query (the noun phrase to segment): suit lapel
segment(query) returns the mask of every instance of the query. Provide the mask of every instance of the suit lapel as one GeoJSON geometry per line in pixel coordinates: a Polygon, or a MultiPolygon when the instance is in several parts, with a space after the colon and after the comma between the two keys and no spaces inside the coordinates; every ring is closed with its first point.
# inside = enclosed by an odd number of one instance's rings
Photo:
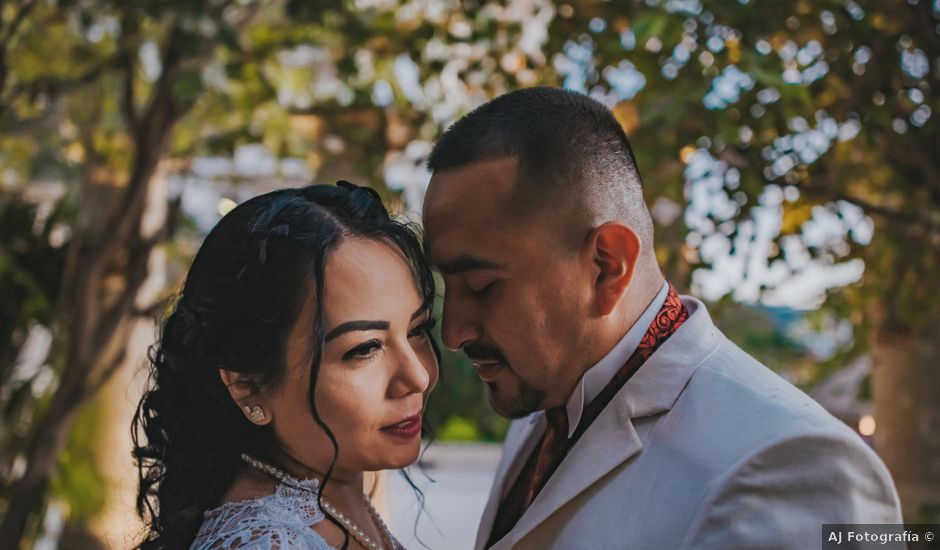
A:
{"type": "Polygon", "coordinates": [[[545,429],[547,425],[543,414],[539,413],[513,422],[502,449],[502,455],[480,523],[478,530],[475,548],[481,550],[485,548],[502,499],[504,494],[515,480],[545,429]]]}
{"type": "MultiPolygon", "coordinates": [[[[569,452],[542,490],[511,531],[491,549],[498,550],[511,548],[563,506],[613,470],[641,451],[643,446],[631,421],[670,410],[685,388],[698,366],[718,348],[722,337],[713,324],[703,304],[695,298],[683,297],[683,301],[690,313],[688,320],[658,349],[623,387],[569,452]]],[[[529,424],[512,445],[513,456],[508,456],[510,442],[507,438],[506,452],[484,515],[485,525],[481,525],[476,548],[481,549],[485,547],[505,485],[512,482],[545,428],[544,414],[539,414],[535,423],[529,424]]]]}
{"type": "Polygon", "coordinates": [[[509,548],[524,537],[556,511],[607,474],[641,451],[643,445],[627,415],[628,410],[625,395],[621,391],[599,416],[570,451],[533,502],[521,517],[516,525],[501,542],[507,542],[509,548]]]}

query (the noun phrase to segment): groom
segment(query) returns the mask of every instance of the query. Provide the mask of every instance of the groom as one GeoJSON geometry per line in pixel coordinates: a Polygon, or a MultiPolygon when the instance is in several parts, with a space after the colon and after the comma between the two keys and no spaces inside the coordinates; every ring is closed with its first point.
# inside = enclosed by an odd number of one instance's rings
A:
{"type": "Polygon", "coordinates": [[[712,322],[702,301],[677,294],[661,273],[654,248],[653,228],[632,149],[621,127],[606,108],[588,97],[559,89],[535,88],[506,94],[473,111],[450,128],[433,149],[428,165],[433,174],[425,201],[424,220],[428,251],[446,284],[442,332],[445,345],[465,351],[486,386],[493,408],[513,419],[475,547],[539,549],[819,548],[823,523],[900,523],[897,495],[886,467],[856,434],[799,391],[726,339],[712,322]]]}

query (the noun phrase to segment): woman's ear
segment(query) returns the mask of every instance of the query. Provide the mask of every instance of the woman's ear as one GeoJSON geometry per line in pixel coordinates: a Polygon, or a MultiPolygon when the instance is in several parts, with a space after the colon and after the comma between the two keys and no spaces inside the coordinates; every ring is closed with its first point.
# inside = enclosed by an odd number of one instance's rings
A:
{"type": "Polygon", "coordinates": [[[594,283],[594,287],[597,307],[599,315],[607,315],[614,311],[630,284],[641,252],[641,245],[639,237],[630,227],[618,222],[608,222],[593,230],[585,242],[585,246],[589,247],[587,251],[594,263],[597,274],[594,283]]]}
{"type": "Polygon", "coordinates": [[[249,374],[219,368],[220,378],[231,396],[250,422],[257,425],[267,425],[273,418],[273,412],[262,403],[260,388],[255,377],[249,374]]]}

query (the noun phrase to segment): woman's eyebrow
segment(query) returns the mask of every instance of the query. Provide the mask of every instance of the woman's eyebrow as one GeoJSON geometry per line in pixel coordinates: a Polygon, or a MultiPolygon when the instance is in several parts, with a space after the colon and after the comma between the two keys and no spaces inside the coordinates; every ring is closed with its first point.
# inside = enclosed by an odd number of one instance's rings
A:
{"type": "Polygon", "coordinates": [[[325,341],[329,341],[345,333],[355,331],[388,330],[390,326],[389,321],[365,320],[356,320],[342,323],[331,330],[325,337],[325,341]]]}
{"type": "MultiPolygon", "coordinates": [[[[328,341],[332,340],[345,333],[355,331],[389,330],[391,324],[387,321],[373,320],[356,320],[342,323],[337,326],[327,333],[324,340],[328,341]]],[[[411,316],[412,321],[422,316],[422,315],[430,312],[430,308],[422,304],[411,316]]]]}
{"type": "Polygon", "coordinates": [[[430,313],[431,308],[425,305],[422,305],[412,314],[411,319],[413,321],[426,313],[430,313]]]}

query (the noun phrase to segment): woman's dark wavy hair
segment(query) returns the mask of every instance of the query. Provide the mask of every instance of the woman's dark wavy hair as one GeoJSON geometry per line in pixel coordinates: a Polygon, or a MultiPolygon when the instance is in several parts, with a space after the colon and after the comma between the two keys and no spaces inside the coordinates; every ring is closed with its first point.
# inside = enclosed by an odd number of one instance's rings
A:
{"type": "Polygon", "coordinates": [[[234,480],[244,452],[269,460],[278,444],[269,426],[257,426],[248,421],[220,379],[219,368],[252,375],[262,385],[277,381],[284,371],[287,338],[312,288],[316,298],[309,398],[314,418],[333,443],[334,458],[318,493],[318,500],[332,473],[338,451],[337,440],[319,415],[314,400],[324,336],[322,301],[324,294],[324,270],[327,257],[349,236],[384,240],[398,247],[411,264],[426,307],[430,309],[435,295],[434,280],[415,233],[410,227],[391,219],[375,190],[340,181],[337,186],[319,185],[276,191],[252,198],[229,212],[209,233],[194,260],[174,311],[166,319],[159,342],[150,349],[151,380],[132,421],[133,452],[139,471],[138,511],[148,530],[140,549],[186,548],[191,544],[207,510],[216,505],[234,480]]]}

